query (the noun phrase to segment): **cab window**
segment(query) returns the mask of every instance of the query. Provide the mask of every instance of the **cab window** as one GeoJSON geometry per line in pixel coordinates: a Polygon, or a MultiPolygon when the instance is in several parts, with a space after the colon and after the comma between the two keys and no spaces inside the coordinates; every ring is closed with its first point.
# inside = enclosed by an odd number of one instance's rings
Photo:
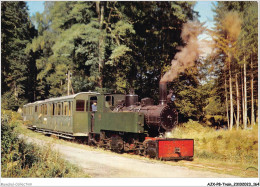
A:
{"type": "Polygon", "coordinates": [[[98,111],[97,110],[97,97],[95,96],[91,97],[90,98],[90,111],[98,111]],[[93,110],[93,109],[94,109],[95,110],[93,110]]]}
{"type": "Polygon", "coordinates": [[[114,106],[114,97],[112,96],[106,96],[105,99],[105,107],[109,108],[114,106]]]}
{"type": "Polygon", "coordinates": [[[85,100],[84,102],[84,100],[76,100],[76,111],[84,111],[85,100]]]}

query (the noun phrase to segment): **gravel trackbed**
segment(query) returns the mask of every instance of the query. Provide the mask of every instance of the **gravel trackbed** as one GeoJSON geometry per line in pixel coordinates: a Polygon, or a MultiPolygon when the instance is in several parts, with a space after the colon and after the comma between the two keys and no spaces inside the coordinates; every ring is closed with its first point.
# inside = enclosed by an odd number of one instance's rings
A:
{"type": "MultiPolygon", "coordinates": [[[[159,178],[232,178],[236,176],[233,176],[224,174],[220,174],[207,171],[203,171],[193,170],[185,167],[168,165],[163,163],[155,162],[148,160],[144,160],[132,158],[125,157],[118,154],[105,153],[107,151],[102,151],[88,150],[60,144],[52,143],[52,149],[58,151],[64,158],[70,162],[79,166],[88,174],[92,177],[97,178],[130,178],[128,177],[137,178],[150,178],[148,177],[159,178]]],[[[46,144],[45,141],[34,138],[28,137],[23,137],[29,142],[33,142],[42,145],[46,144]]]]}

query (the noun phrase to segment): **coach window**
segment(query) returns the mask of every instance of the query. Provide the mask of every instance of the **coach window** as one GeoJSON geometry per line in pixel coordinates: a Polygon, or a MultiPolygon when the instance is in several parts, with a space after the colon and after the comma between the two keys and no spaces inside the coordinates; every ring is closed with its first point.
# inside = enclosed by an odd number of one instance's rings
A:
{"type": "Polygon", "coordinates": [[[67,116],[68,116],[68,102],[64,102],[64,115],[67,116]]]}
{"type": "Polygon", "coordinates": [[[55,114],[55,105],[56,104],[52,103],[52,106],[51,113],[53,117],[55,114]]]}
{"type": "Polygon", "coordinates": [[[64,110],[63,112],[64,108],[63,101],[61,104],[61,115],[65,114],[64,113],[64,110]]]}
{"type": "Polygon", "coordinates": [[[50,116],[53,116],[53,103],[51,103],[50,106],[49,112],[50,116]]]}
{"type": "Polygon", "coordinates": [[[76,111],[84,111],[85,100],[84,102],[84,100],[76,100],[76,111]]]}
{"type": "Polygon", "coordinates": [[[72,110],[73,102],[71,100],[69,103],[69,116],[72,116],[72,110]]]}
{"type": "Polygon", "coordinates": [[[56,105],[58,106],[57,111],[57,115],[61,115],[61,104],[59,103],[56,105]]]}
{"type": "Polygon", "coordinates": [[[58,107],[56,102],[54,105],[54,115],[56,116],[58,113],[57,109],[58,107]]]}
{"type": "Polygon", "coordinates": [[[47,104],[45,104],[44,107],[44,115],[47,115],[47,104]]]}
{"type": "Polygon", "coordinates": [[[51,116],[52,106],[51,102],[50,104],[49,102],[47,105],[47,115],[50,116],[51,116]]]}

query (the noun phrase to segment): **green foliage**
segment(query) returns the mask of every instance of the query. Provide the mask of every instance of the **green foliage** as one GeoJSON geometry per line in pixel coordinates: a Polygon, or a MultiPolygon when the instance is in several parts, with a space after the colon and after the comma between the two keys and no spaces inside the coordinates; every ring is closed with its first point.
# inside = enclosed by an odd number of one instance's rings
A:
{"type": "Polygon", "coordinates": [[[180,74],[178,78],[168,85],[169,89],[173,90],[176,97],[175,103],[179,113],[179,122],[185,122],[189,119],[200,120],[204,117],[207,112],[207,107],[210,103],[208,99],[212,96],[212,89],[213,85],[211,81],[207,80],[202,74],[208,74],[209,70],[207,66],[203,60],[199,59],[196,63],[194,67],[186,69],[184,73],[180,74]]]}
{"type": "Polygon", "coordinates": [[[192,9],[195,3],[191,2],[104,2],[100,3],[90,2],[47,2],[43,14],[36,14],[33,18],[34,23],[38,26],[38,37],[34,38],[31,44],[27,46],[27,53],[32,53],[39,57],[36,61],[37,71],[37,84],[36,94],[38,99],[41,99],[52,96],[59,96],[65,94],[67,91],[65,72],[69,70],[73,73],[72,80],[72,85],[75,92],[92,90],[97,86],[111,88],[118,92],[126,92],[130,88],[135,87],[140,96],[151,96],[155,97],[155,94],[151,95],[150,89],[148,90],[146,85],[154,85],[152,89],[157,90],[159,78],[162,73],[161,68],[164,68],[174,55],[177,45],[181,45],[180,34],[182,24],[195,15],[192,9]],[[100,12],[103,7],[104,11],[100,12]]]}
{"type": "Polygon", "coordinates": [[[1,91],[3,99],[6,100],[5,107],[11,109],[17,109],[24,101],[32,96],[33,92],[34,91],[30,90],[33,86],[34,71],[32,62],[33,56],[32,58],[31,54],[26,55],[25,52],[26,45],[29,43],[36,33],[35,34],[35,30],[30,21],[25,2],[19,1],[21,2],[5,2],[1,3],[1,25],[2,23],[1,32],[1,60],[2,64],[1,73],[2,84],[1,86],[2,90],[1,91]]]}
{"type": "Polygon", "coordinates": [[[10,123],[11,119],[11,115],[6,114],[6,112],[2,112],[1,119],[1,162],[2,164],[7,161],[8,157],[8,153],[13,151],[17,148],[16,145],[18,143],[18,139],[17,134],[13,132],[16,125],[15,123],[10,123]]]}
{"type": "MultiPolygon", "coordinates": [[[[100,3],[92,2],[45,2],[45,11],[41,14],[37,13],[32,19],[38,30],[38,34],[26,48],[26,55],[33,54],[36,74],[34,82],[35,88],[33,97],[35,100],[64,95],[67,93],[67,78],[66,74],[68,71],[72,72],[72,85],[74,92],[93,90],[97,87],[108,87],[120,93],[127,93],[130,88],[134,88],[136,92],[141,97],[151,97],[158,101],[158,83],[161,77],[170,65],[171,61],[178,50],[177,46],[184,45],[180,37],[182,24],[198,16],[193,10],[194,2],[104,2],[100,3]]],[[[178,100],[177,104],[180,108],[180,113],[185,117],[199,118],[202,114],[205,103],[205,98],[208,93],[204,95],[203,89],[198,80],[198,70],[192,71],[186,73],[177,84],[176,93],[178,100]]]]}
{"type": "Polygon", "coordinates": [[[16,129],[18,123],[22,123],[20,118],[18,114],[10,111],[2,111],[1,118],[1,177],[13,177],[17,178],[22,177],[44,177],[48,178],[65,177],[89,177],[83,173],[81,169],[78,168],[74,165],[62,159],[60,155],[56,152],[51,150],[51,145],[46,146],[40,148],[34,144],[30,143],[26,143],[22,138],[18,138],[18,133],[16,129]]]}
{"type": "Polygon", "coordinates": [[[120,57],[124,56],[126,52],[131,51],[132,51],[131,49],[124,45],[121,45],[117,47],[112,51],[112,53],[110,57],[111,60],[118,61],[116,60],[121,58],[120,57]]]}

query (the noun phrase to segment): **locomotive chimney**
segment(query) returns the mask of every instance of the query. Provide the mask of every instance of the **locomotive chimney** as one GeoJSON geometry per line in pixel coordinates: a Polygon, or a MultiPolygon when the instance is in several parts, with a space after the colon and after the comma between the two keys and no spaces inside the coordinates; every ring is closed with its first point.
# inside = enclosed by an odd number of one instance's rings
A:
{"type": "Polygon", "coordinates": [[[165,105],[167,102],[167,82],[160,82],[159,85],[159,104],[161,105],[165,105]]]}

